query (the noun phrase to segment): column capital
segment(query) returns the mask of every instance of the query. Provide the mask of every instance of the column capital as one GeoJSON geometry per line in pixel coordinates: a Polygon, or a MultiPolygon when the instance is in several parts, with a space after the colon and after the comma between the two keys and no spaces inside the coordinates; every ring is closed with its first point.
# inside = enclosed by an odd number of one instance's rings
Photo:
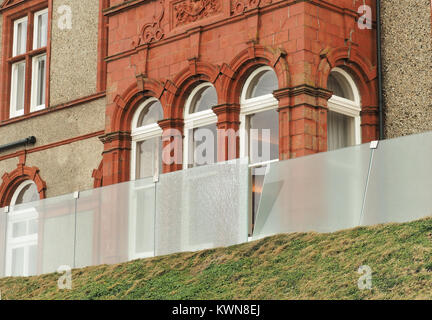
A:
{"type": "Polygon", "coordinates": [[[131,137],[130,132],[124,131],[116,131],[118,132],[114,132],[108,133],[99,137],[99,140],[105,145],[113,142],[120,141],[131,141],[131,137]]]}
{"type": "Polygon", "coordinates": [[[324,88],[316,87],[306,84],[301,85],[297,86],[291,88],[291,97],[295,97],[301,95],[306,95],[318,98],[322,98],[327,100],[330,99],[333,94],[333,92],[329,90],[324,88]]]}
{"type": "Polygon", "coordinates": [[[173,128],[178,129],[182,129],[184,126],[184,121],[183,119],[175,118],[167,118],[169,119],[165,119],[158,121],[158,125],[162,128],[161,129],[165,131],[165,130],[173,128]]]}
{"type": "Polygon", "coordinates": [[[215,114],[219,116],[220,114],[227,113],[233,113],[240,112],[240,106],[239,104],[229,103],[225,103],[223,104],[217,105],[212,108],[212,109],[215,114]]]}

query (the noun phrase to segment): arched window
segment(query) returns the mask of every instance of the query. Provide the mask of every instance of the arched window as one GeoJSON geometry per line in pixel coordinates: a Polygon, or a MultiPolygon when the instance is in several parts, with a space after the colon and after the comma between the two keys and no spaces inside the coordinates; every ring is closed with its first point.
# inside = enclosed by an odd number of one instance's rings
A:
{"type": "Polygon", "coordinates": [[[22,204],[39,200],[39,195],[36,184],[32,181],[31,180],[27,180],[25,181],[19,185],[12,197],[10,205],[11,207],[13,206],[22,204]]]}
{"type": "Polygon", "coordinates": [[[37,274],[38,250],[38,213],[33,207],[23,205],[27,203],[39,200],[39,195],[36,184],[30,180],[26,180],[20,184],[12,196],[8,218],[6,258],[6,276],[28,276],[37,274]]]}
{"type": "Polygon", "coordinates": [[[331,72],[328,79],[327,86],[328,90],[333,91],[333,96],[329,99],[328,104],[329,111],[327,120],[328,150],[334,150],[359,144],[361,143],[360,117],[361,105],[359,92],[353,79],[350,74],[341,68],[334,68],[331,72]]]}
{"type": "Polygon", "coordinates": [[[248,156],[251,164],[257,164],[279,159],[279,124],[277,108],[278,108],[278,102],[272,93],[278,89],[278,81],[277,76],[272,68],[266,66],[257,69],[250,75],[245,84],[242,91],[241,102],[241,113],[240,117],[241,125],[241,145],[240,147],[242,156],[248,156]]]}
{"type": "Polygon", "coordinates": [[[217,117],[212,108],[218,104],[218,99],[216,90],[211,83],[202,83],[193,90],[187,100],[185,106],[184,120],[185,124],[184,163],[183,167],[188,168],[215,163],[217,160],[217,117]]]}
{"type": "Polygon", "coordinates": [[[273,92],[279,88],[277,75],[271,67],[263,66],[254,71],[246,81],[241,94],[240,129],[240,153],[242,157],[249,157],[251,171],[252,193],[252,206],[250,220],[251,221],[250,234],[252,231],[261,196],[265,172],[265,168],[270,162],[278,161],[279,157],[279,118],[277,110],[278,106],[278,100],[273,96],[273,92]]]}
{"type": "Polygon", "coordinates": [[[162,130],[157,122],[163,119],[163,111],[161,103],[156,98],[149,98],[139,106],[132,120],[132,130],[131,134],[132,138],[131,177],[132,180],[158,176],[162,167],[162,143],[161,138],[162,134],[162,130]]]}

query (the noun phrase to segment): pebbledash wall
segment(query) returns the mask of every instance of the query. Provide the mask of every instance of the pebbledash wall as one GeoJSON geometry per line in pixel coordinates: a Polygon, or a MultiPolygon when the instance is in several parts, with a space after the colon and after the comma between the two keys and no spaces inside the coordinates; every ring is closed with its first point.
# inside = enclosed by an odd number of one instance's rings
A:
{"type": "Polygon", "coordinates": [[[382,0],[382,41],[385,109],[385,137],[390,138],[432,130],[432,50],[431,23],[432,1],[428,0],[405,1],[391,0],[382,0]]]}
{"type": "MultiPolygon", "coordinates": [[[[378,110],[375,30],[360,30],[357,25],[358,7],[364,4],[371,6],[375,17],[375,0],[310,0],[306,1],[290,0],[197,0],[5,0],[0,10],[2,26],[8,12],[30,2],[46,3],[52,16],[49,31],[49,104],[45,110],[11,119],[0,112],[0,145],[33,135],[38,138],[36,145],[0,153],[0,205],[7,205],[7,196],[22,178],[36,180],[41,198],[129,180],[131,157],[131,119],[140,104],[150,96],[159,99],[163,107],[164,119],[158,124],[166,132],[173,128],[183,131],[183,107],[190,92],[202,81],[211,82],[218,92],[218,105],[213,108],[218,117],[218,129],[239,129],[240,92],[247,77],[259,66],[269,66],[276,71],[280,88],[273,94],[279,100],[280,160],[327,151],[327,102],[332,93],[327,88],[327,77],[334,67],[345,68],[354,78],[361,94],[361,136],[364,143],[378,138],[378,110]],[[70,6],[72,15],[72,28],[60,29],[57,24],[62,15],[58,10],[63,5],[70,6]],[[191,12],[181,8],[194,8],[191,12]]],[[[399,1],[385,0],[383,4],[383,39],[386,76],[386,134],[392,136],[427,130],[429,122],[427,94],[416,94],[409,98],[400,94],[407,82],[413,82],[408,74],[423,74],[428,79],[430,44],[430,9],[416,15],[417,1],[399,1]],[[396,20],[392,14],[400,15],[396,8],[407,9],[411,14],[405,15],[398,34],[392,31],[396,20]],[[412,53],[408,64],[400,60],[407,58],[401,52],[414,52],[421,42],[422,61],[416,66],[412,53]],[[405,32],[413,40],[402,43],[408,47],[397,51],[395,45],[405,32]],[[423,28],[429,27],[429,34],[408,31],[421,21],[423,28]],[[401,130],[400,120],[410,126],[401,130]],[[424,37],[418,43],[414,34],[424,37]],[[401,80],[400,67],[405,71],[401,80]]],[[[164,173],[180,169],[180,165],[164,165],[164,173]]],[[[426,80],[419,85],[417,92],[428,92],[426,80]]],[[[3,98],[0,102],[0,110],[8,109],[8,101],[3,98]]],[[[10,32],[1,27],[0,36],[10,32]]]]}

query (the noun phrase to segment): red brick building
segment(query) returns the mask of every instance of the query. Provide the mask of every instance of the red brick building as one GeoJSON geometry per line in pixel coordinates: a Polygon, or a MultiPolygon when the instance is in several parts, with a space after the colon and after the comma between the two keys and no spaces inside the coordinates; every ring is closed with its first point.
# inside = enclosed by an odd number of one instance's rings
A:
{"type": "MultiPolygon", "coordinates": [[[[367,142],[378,138],[378,122],[376,44],[375,30],[358,28],[359,8],[364,2],[347,0],[321,1],[236,0],[130,1],[104,1],[102,30],[106,38],[107,101],[105,134],[101,139],[104,144],[103,161],[95,177],[104,185],[130,180],[133,146],[131,137],[133,117],[138,107],[148,99],[158,99],[164,115],[156,119],[162,136],[174,128],[187,135],[184,131],[187,100],[197,86],[207,83],[217,95],[217,103],[210,107],[218,129],[241,129],[244,104],[242,91],[250,76],[254,75],[253,83],[262,82],[270,86],[272,76],[277,78],[273,97],[277,99],[276,114],[268,117],[277,122],[279,159],[287,159],[328,150],[328,126],[329,101],[335,88],[349,91],[345,99],[351,100],[346,113],[336,101],[332,112],[342,114],[351,131],[357,131],[343,143],[347,145],[367,142]],[[329,75],[334,70],[331,82],[334,88],[328,88],[329,75]],[[254,74],[259,69],[263,71],[254,74]]],[[[219,160],[227,160],[232,153],[224,152],[225,145],[219,140],[218,147],[219,160]]],[[[164,172],[180,169],[181,165],[165,165],[164,172]]],[[[242,156],[242,142],[237,144],[235,157],[242,156]]],[[[368,6],[374,7],[375,1],[365,1],[368,6]]],[[[254,114],[260,113],[260,107],[255,106],[254,114]]],[[[165,145],[175,138],[164,139],[165,145]]],[[[176,148],[182,148],[181,139],[176,148]]]]}

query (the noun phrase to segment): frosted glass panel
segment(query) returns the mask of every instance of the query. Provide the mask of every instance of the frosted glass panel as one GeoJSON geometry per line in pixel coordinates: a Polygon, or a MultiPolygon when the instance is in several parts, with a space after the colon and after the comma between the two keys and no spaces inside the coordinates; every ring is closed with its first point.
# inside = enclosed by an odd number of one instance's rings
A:
{"type": "Polygon", "coordinates": [[[317,232],[330,232],[347,228],[355,227],[359,222],[368,172],[371,152],[368,145],[364,145],[270,164],[264,180],[263,190],[257,216],[253,238],[258,238],[279,233],[316,231],[317,232]]]}
{"type": "Polygon", "coordinates": [[[365,203],[363,224],[368,225],[380,223],[411,221],[432,215],[432,132],[404,137],[380,142],[378,149],[374,151],[373,163],[365,203]]]}
{"type": "Polygon", "coordinates": [[[129,260],[154,256],[154,238],[155,234],[154,230],[155,226],[155,185],[149,178],[146,182],[142,181],[136,182],[133,188],[130,201],[129,220],[129,260]]]}
{"type": "Polygon", "coordinates": [[[176,252],[191,251],[237,244],[247,241],[247,218],[248,174],[247,161],[238,160],[230,163],[220,163],[208,166],[198,167],[168,174],[161,176],[156,188],[156,255],[162,255],[176,252]]]}
{"type": "Polygon", "coordinates": [[[7,215],[6,228],[6,242],[5,249],[6,253],[4,259],[6,275],[31,275],[54,272],[62,265],[73,267],[74,257],[75,223],[75,200],[72,194],[60,197],[41,200],[18,205],[11,207],[7,215]]]}
{"type": "Polygon", "coordinates": [[[154,251],[154,213],[155,190],[153,179],[149,178],[105,187],[83,192],[77,201],[76,266],[80,267],[103,264],[109,264],[125,262],[134,259],[152,256],[154,251]]]}

